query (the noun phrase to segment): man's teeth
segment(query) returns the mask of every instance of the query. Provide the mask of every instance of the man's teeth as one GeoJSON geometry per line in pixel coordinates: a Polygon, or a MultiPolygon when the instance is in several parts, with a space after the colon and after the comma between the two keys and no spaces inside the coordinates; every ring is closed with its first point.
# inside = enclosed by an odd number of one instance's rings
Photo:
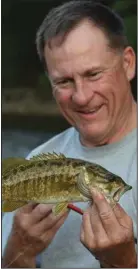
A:
{"type": "Polygon", "coordinates": [[[99,110],[100,106],[92,110],[87,111],[83,111],[83,113],[89,114],[87,113],[93,113],[99,110]]]}
{"type": "Polygon", "coordinates": [[[89,113],[92,113],[98,110],[98,108],[96,109],[90,110],[89,113]]]}
{"type": "Polygon", "coordinates": [[[77,111],[84,114],[88,114],[97,112],[101,107],[102,105],[99,106],[94,108],[94,109],[87,111],[84,110],[83,112],[83,110],[77,111]]]}

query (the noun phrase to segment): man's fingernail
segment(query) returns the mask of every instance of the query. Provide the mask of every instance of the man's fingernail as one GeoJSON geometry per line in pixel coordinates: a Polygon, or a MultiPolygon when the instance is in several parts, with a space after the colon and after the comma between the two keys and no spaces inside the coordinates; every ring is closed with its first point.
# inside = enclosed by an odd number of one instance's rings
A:
{"type": "Polygon", "coordinates": [[[98,190],[94,188],[91,188],[91,189],[92,196],[96,197],[95,196],[99,198],[99,199],[102,198],[103,198],[103,197],[102,193],[98,190]]]}

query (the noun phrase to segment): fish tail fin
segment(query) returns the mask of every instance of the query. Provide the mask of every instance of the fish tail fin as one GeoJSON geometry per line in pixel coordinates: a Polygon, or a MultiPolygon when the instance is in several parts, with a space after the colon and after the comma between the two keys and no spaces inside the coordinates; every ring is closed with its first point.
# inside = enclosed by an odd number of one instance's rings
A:
{"type": "Polygon", "coordinates": [[[57,216],[63,213],[68,211],[68,210],[67,206],[68,208],[68,202],[59,202],[61,203],[57,203],[56,206],[55,204],[52,210],[53,214],[56,216],[57,216]]]}
{"type": "Polygon", "coordinates": [[[27,203],[23,202],[11,201],[4,201],[2,204],[2,212],[11,212],[25,205],[27,203]]]}

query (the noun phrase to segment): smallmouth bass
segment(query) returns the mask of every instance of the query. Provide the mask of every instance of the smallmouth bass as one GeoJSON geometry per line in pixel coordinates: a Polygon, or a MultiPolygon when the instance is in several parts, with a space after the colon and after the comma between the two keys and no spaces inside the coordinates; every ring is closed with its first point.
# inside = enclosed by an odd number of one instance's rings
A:
{"type": "Polygon", "coordinates": [[[78,159],[68,158],[61,154],[57,154],[53,152],[45,154],[43,153],[33,157],[31,159],[27,160],[23,158],[8,158],[2,161],[2,199],[3,203],[2,208],[2,212],[10,212],[30,202],[50,204],[56,204],[53,208],[53,213],[57,215],[66,210],[69,202],[83,202],[92,201],[90,189],[95,188],[103,193],[107,200],[112,206],[116,204],[124,193],[132,188],[132,187],[125,183],[122,178],[110,172],[101,166],[97,164],[78,159]]]}

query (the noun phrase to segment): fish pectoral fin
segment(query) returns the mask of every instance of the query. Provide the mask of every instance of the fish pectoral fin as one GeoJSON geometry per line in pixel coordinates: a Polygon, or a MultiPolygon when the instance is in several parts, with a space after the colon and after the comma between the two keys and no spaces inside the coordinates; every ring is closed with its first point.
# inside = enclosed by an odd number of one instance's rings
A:
{"type": "Polygon", "coordinates": [[[23,202],[11,201],[6,201],[2,202],[2,212],[11,212],[25,205],[27,203],[23,202]]]}
{"type": "Polygon", "coordinates": [[[57,204],[53,206],[52,211],[55,216],[56,216],[67,211],[68,209],[67,210],[68,202],[59,202],[61,203],[57,203],[57,204]]]}

